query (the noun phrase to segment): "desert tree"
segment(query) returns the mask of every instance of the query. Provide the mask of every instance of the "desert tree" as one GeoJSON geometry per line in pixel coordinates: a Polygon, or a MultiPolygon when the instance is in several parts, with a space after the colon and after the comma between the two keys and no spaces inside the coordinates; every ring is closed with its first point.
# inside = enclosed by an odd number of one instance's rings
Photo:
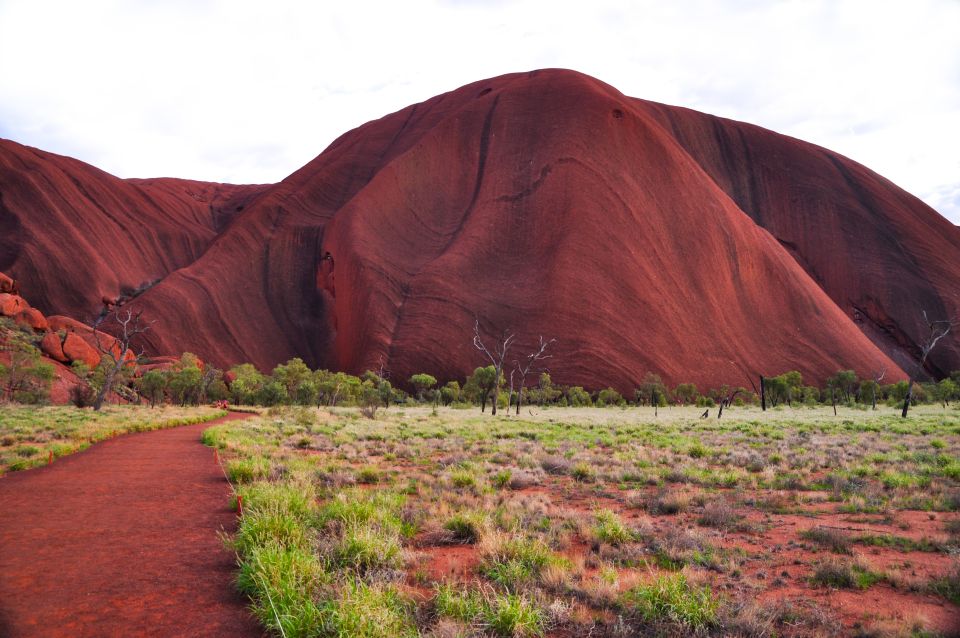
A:
{"type": "Polygon", "coordinates": [[[691,383],[679,383],[673,391],[673,394],[677,401],[683,405],[695,403],[699,393],[695,384],[691,383]]]}
{"type": "Polygon", "coordinates": [[[96,396],[92,407],[96,411],[100,410],[108,393],[113,387],[116,379],[120,376],[124,366],[131,365],[135,366],[137,361],[142,355],[142,351],[138,354],[133,354],[133,343],[136,338],[149,330],[153,322],[143,321],[142,312],[112,306],[95,320],[92,327],[95,345],[101,356],[101,361],[104,366],[104,380],[96,396]],[[101,332],[100,328],[110,328],[111,337],[101,332]]]}
{"type": "Polygon", "coordinates": [[[152,408],[163,401],[168,384],[168,376],[164,371],[154,369],[147,372],[138,380],[137,384],[139,393],[148,399],[152,408]]]}
{"type": "Polygon", "coordinates": [[[500,381],[503,376],[504,361],[515,338],[515,334],[509,330],[502,330],[494,340],[485,343],[480,333],[479,319],[475,319],[473,342],[474,347],[486,356],[490,361],[495,372],[495,376],[492,391],[492,414],[496,415],[500,381]]]}
{"type": "Polygon", "coordinates": [[[411,376],[409,382],[415,389],[417,393],[417,400],[422,403],[425,401],[426,393],[434,387],[437,383],[437,379],[432,375],[425,373],[419,373],[411,376]]]}
{"type": "Polygon", "coordinates": [[[541,407],[546,403],[553,403],[561,393],[556,389],[548,372],[543,372],[539,375],[538,382],[538,402],[541,407]]]}
{"type": "MultiPolygon", "coordinates": [[[[546,342],[541,334],[539,338],[539,346],[526,357],[523,361],[514,360],[514,370],[517,374],[519,381],[519,387],[516,405],[516,413],[518,416],[522,404],[523,392],[527,378],[530,374],[534,374],[547,371],[539,368],[539,363],[547,359],[552,358],[552,354],[546,354],[547,348],[557,340],[553,339],[546,342]]],[[[511,390],[512,388],[512,382],[513,374],[511,374],[511,390]]]]}
{"type": "Polygon", "coordinates": [[[910,377],[907,390],[902,409],[901,417],[906,419],[912,398],[914,384],[924,368],[927,359],[930,353],[941,340],[948,335],[951,329],[958,325],[959,321],[955,319],[930,320],[925,310],[921,313],[929,331],[927,338],[920,346],[921,356],[915,367],[915,371],[910,377]]]}
{"type": "Polygon", "coordinates": [[[459,382],[455,380],[451,380],[440,389],[440,398],[444,406],[448,406],[455,402],[460,400],[461,390],[459,382]]]}
{"type": "Polygon", "coordinates": [[[484,367],[477,367],[464,384],[463,391],[464,396],[470,400],[476,400],[481,406],[481,411],[485,412],[486,403],[492,392],[494,387],[497,383],[497,377],[495,369],[492,365],[484,367]]]}

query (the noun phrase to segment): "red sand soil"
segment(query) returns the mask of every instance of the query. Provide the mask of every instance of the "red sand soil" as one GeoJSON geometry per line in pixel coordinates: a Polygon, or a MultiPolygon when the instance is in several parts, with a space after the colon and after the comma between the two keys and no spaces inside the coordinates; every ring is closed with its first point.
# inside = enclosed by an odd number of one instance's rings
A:
{"type": "Polygon", "coordinates": [[[199,442],[200,432],[216,422],[246,417],[234,412],[221,420],[115,438],[41,468],[0,477],[0,636],[13,638],[23,636],[260,636],[262,631],[233,585],[234,560],[217,536],[218,529],[233,530],[236,519],[229,507],[230,489],[210,450],[199,442]]]}
{"type": "MultiPolygon", "coordinates": [[[[118,180],[82,163],[3,142],[0,146],[0,267],[29,287],[39,309],[80,317],[122,286],[157,277],[163,279],[132,303],[158,322],[144,340],[153,354],[189,350],[220,366],[247,360],[264,369],[297,355],[313,366],[359,372],[384,364],[399,380],[426,369],[441,379],[461,378],[483,362],[470,341],[475,316],[489,332],[510,327],[518,336],[515,356],[522,357],[540,335],[557,338],[550,366],[555,383],[596,386],[599,381],[629,392],[648,370],[660,373],[668,383],[749,385],[748,377],[798,368],[811,383],[848,367],[867,377],[886,369],[885,384],[904,377],[924,336],[920,310],[942,319],[960,313],[960,231],[916,198],[864,167],[828,150],[751,125],[628,97],[596,79],[572,71],[549,69],[478,81],[348,131],[316,158],[283,181],[268,187],[234,187],[169,180],[118,180]]],[[[960,337],[949,335],[928,361],[933,373],[960,368],[960,337]]]]}

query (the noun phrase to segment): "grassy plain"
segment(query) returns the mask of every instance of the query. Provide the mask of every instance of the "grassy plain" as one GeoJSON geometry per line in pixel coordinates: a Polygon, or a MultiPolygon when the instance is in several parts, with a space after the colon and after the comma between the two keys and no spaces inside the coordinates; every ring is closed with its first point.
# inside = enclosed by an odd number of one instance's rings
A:
{"type": "Polygon", "coordinates": [[[179,407],[167,406],[154,409],[138,406],[106,406],[100,411],[64,406],[50,406],[0,405],[0,474],[37,467],[57,458],[85,449],[94,443],[125,433],[152,430],[207,421],[226,413],[222,410],[206,407],[179,407]]]}
{"type": "Polygon", "coordinates": [[[354,409],[274,409],[252,419],[214,426],[204,433],[205,442],[217,447],[244,507],[239,529],[231,541],[240,561],[239,582],[266,627],[283,636],[619,636],[642,635],[831,636],[954,636],[960,625],[960,409],[920,406],[904,421],[895,410],[811,409],[728,408],[723,419],[701,419],[697,408],[653,408],[541,409],[534,406],[515,416],[481,414],[475,409],[390,408],[367,420],[354,409]]]}

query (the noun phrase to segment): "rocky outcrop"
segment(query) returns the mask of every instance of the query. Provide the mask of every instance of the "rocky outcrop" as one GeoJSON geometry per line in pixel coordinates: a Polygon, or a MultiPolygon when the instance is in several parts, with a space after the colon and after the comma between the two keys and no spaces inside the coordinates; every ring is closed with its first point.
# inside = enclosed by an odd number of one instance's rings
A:
{"type": "MultiPolygon", "coordinates": [[[[932,209],[870,170],[828,150],[751,125],[628,97],[593,78],[571,71],[545,70],[484,80],[393,113],[346,133],[306,166],[271,187],[233,187],[172,180],[119,180],[78,162],[5,143],[0,158],[0,205],[17,212],[0,240],[0,256],[13,264],[8,273],[40,294],[39,308],[96,310],[106,299],[140,311],[156,322],[143,343],[154,353],[192,351],[220,367],[247,360],[265,369],[296,355],[312,366],[359,372],[383,364],[399,379],[424,370],[443,378],[459,378],[485,362],[470,342],[476,319],[490,336],[505,328],[517,333],[516,357],[521,358],[540,335],[557,339],[549,366],[555,382],[629,389],[649,370],[674,383],[749,385],[748,377],[797,369],[815,383],[843,367],[894,381],[913,369],[923,332],[921,310],[936,316],[960,315],[960,232],[932,209]],[[37,233],[62,223],[66,234],[48,242],[37,233]],[[69,253],[44,271],[40,255],[69,253]],[[89,256],[93,267],[77,269],[89,256]]],[[[933,376],[960,367],[960,341],[952,334],[934,351],[928,371],[933,376]]]]}

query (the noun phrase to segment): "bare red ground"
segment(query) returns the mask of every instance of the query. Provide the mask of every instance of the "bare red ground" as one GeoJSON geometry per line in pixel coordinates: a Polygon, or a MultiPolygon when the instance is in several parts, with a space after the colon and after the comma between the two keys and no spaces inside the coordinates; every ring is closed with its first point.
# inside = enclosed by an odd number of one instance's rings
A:
{"type": "MultiPolygon", "coordinates": [[[[228,506],[230,489],[210,450],[199,442],[200,432],[214,422],[118,437],[46,467],[0,477],[0,636],[11,638],[22,636],[260,636],[262,632],[233,585],[234,560],[218,538],[218,529],[233,530],[236,518],[228,506]]],[[[222,420],[245,418],[243,414],[231,414],[222,420]]]]}

